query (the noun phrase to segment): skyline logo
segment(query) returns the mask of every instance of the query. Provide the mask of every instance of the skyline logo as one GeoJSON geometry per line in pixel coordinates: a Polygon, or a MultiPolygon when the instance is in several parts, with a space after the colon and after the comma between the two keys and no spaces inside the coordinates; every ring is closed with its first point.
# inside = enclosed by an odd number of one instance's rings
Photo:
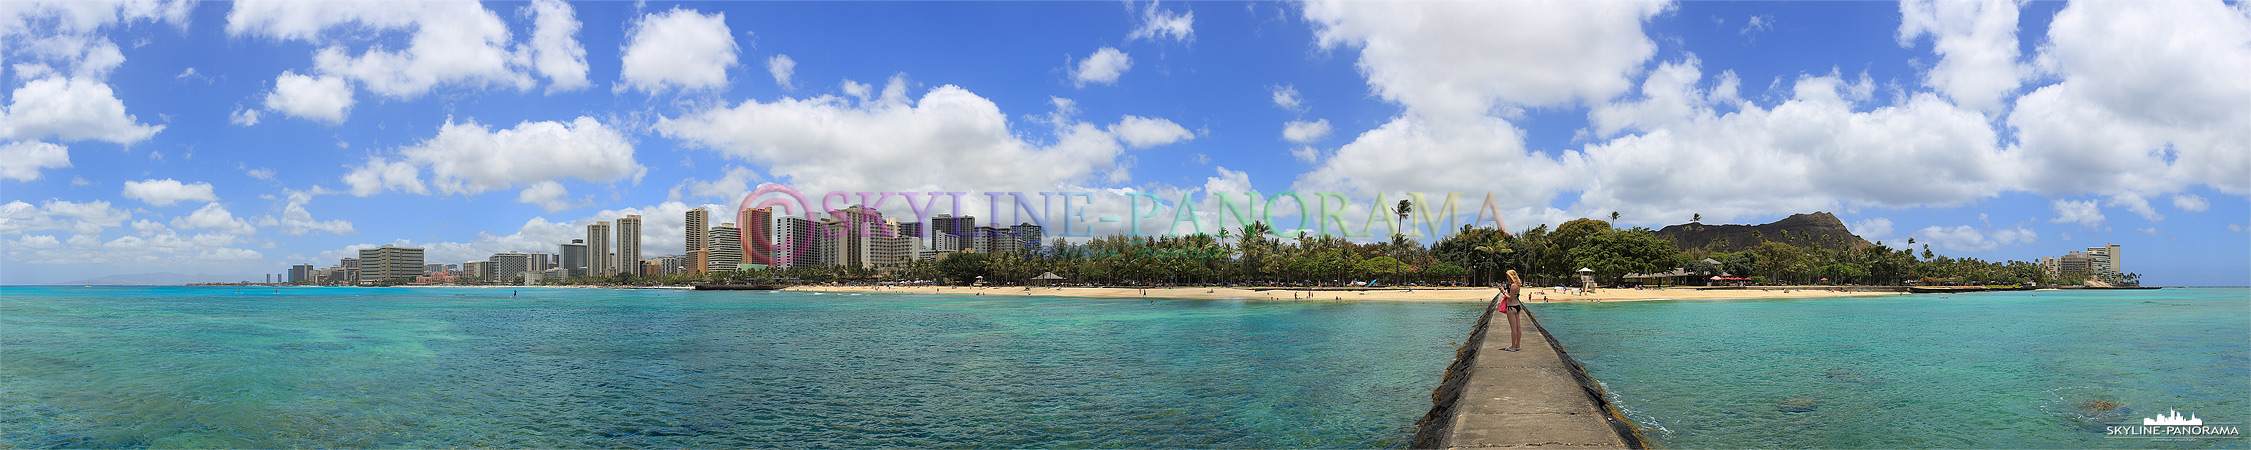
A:
{"type": "Polygon", "coordinates": [[[2169,409],[2169,414],[2165,415],[2160,415],[2153,418],[2143,418],[2143,426],[2199,426],[2203,425],[2203,421],[2192,414],[2187,418],[2184,419],[2178,411],[2169,409]]]}
{"type": "Polygon", "coordinates": [[[2115,438],[2166,440],[2227,439],[2242,437],[2239,423],[2215,422],[2209,425],[2202,419],[2194,414],[2184,416],[2181,412],[2169,408],[2168,413],[2148,418],[2143,418],[2140,425],[2120,424],[2109,426],[2105,429],[2106,438],[2115,438]]]}

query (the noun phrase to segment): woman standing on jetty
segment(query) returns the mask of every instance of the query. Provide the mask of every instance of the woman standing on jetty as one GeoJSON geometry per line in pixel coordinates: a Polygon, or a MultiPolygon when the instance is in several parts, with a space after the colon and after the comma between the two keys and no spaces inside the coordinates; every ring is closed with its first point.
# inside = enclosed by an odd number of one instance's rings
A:
{"type": "Polygon", "coordinates": [[[1505,284],[1495,283],[1500,290],[1496,297],[1496,308],[1506,315],[1511,329],[1511,346],[1502,350],[1507,351],[1520,351],[1522,332],[1519,316],[1522,308],[1521,293],[1521,281],[1516,271],[1511,269],[1505,272],[1508,280],[1505,284]]]}

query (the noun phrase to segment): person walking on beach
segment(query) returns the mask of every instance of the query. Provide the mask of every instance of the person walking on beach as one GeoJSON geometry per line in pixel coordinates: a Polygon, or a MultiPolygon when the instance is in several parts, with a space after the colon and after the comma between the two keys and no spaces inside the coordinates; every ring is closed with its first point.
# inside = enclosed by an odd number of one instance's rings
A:
{"type": "Polygon", "coordinates": [[[1522,309],[1521,292],[1521,281],[1516,271],[1511,269],[1505,272],[1508,280],[1505,284],[1495,282],[1495,286],[1500,290],[1495,299],[1497,309],[1506,315],[1511,329],[1511,346],[1502,350],[1507,351],[1519,351],[1521,347],[1522,330],[1519,315],[1522,309]]]}

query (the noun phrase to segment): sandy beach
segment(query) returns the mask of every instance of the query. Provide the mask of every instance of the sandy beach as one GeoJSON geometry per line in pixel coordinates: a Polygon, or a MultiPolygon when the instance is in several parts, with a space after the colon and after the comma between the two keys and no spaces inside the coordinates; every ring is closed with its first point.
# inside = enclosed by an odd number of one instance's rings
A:
{"type": "MultiPolygon", "coordinates": [[[[1446,288],[1387,289],[1356,291],[1257,290],[1238,288],[1179,287],[1142,289],[1130,288],[1058,287],[864,286],[845,286],[811,285],[790,287],[786,290],[851,293],[898,293],[975,295],[1058,296],[1112,298],[1160,298],[1298,300],[1342,301],[1353,300],[1396,301],[1487,302],[1498,292],[1494,289],[1446,288]]],[[[1796,289],[1785,291],[1749,290],[1643,289],[1600,289],[1592,293],[1579,293],[1551,288],[1526,289],[1527,303],[1768,298],[1809,298],[1902,295],[1894,292],[1842,292],[1812,289],[1796,289]]]]}

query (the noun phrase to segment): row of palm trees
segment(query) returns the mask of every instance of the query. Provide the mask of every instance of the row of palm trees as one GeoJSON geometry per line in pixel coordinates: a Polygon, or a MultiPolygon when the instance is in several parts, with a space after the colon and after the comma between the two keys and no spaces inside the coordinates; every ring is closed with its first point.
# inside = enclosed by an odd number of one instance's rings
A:
{"type": "MultiPolygon", "coordinates": [[[[1356,282],[1482,285],[1500,279],[1503,271],[1516,270],[1534,284],[1576,284],[1579,268],[1591,270],[1602,284],[1619,284],[1628,273],[1656,273],[1680,268],[1699,277],[1726,275],[1754,277],[1761,283],[1844,284],[2077,282],[2048,276],[2035,265],[2019,261],[1992,262],[1936,255],[1924,244],[1921,253],[1879,245],[1855,248],[1841,238],[1786,233],[1742,251],[1728,252],[1724,242],[1682,251],[1645,228],[1617,229],[1603,221],[1579,218],[1551,229],[1545,225],[1510,233],[1497,229],[1466,226],[1427,245],[1395,234],[1389,241],[1360,243],[1325,235],[1278,236],[1270,225],[1256,222],[1210,234],[1175,236],[1106,236],[1075,244],[1059,238],[1031,252],[955,253],[936,261],[913,261],[890,267],[800,266],[745,272],[724,272],[647,277],[626,275],[573,278],[566,283],[649,284],[934,280],[963,284],[978,281],[999,284],[1021,284],[1050,271],[1073,283],[1117,285],[1197,284],[1336,285],[1356,282]]],[[[1403,226],[1413,206],[1404,200],[1393,211],[1403,226]]]]}

